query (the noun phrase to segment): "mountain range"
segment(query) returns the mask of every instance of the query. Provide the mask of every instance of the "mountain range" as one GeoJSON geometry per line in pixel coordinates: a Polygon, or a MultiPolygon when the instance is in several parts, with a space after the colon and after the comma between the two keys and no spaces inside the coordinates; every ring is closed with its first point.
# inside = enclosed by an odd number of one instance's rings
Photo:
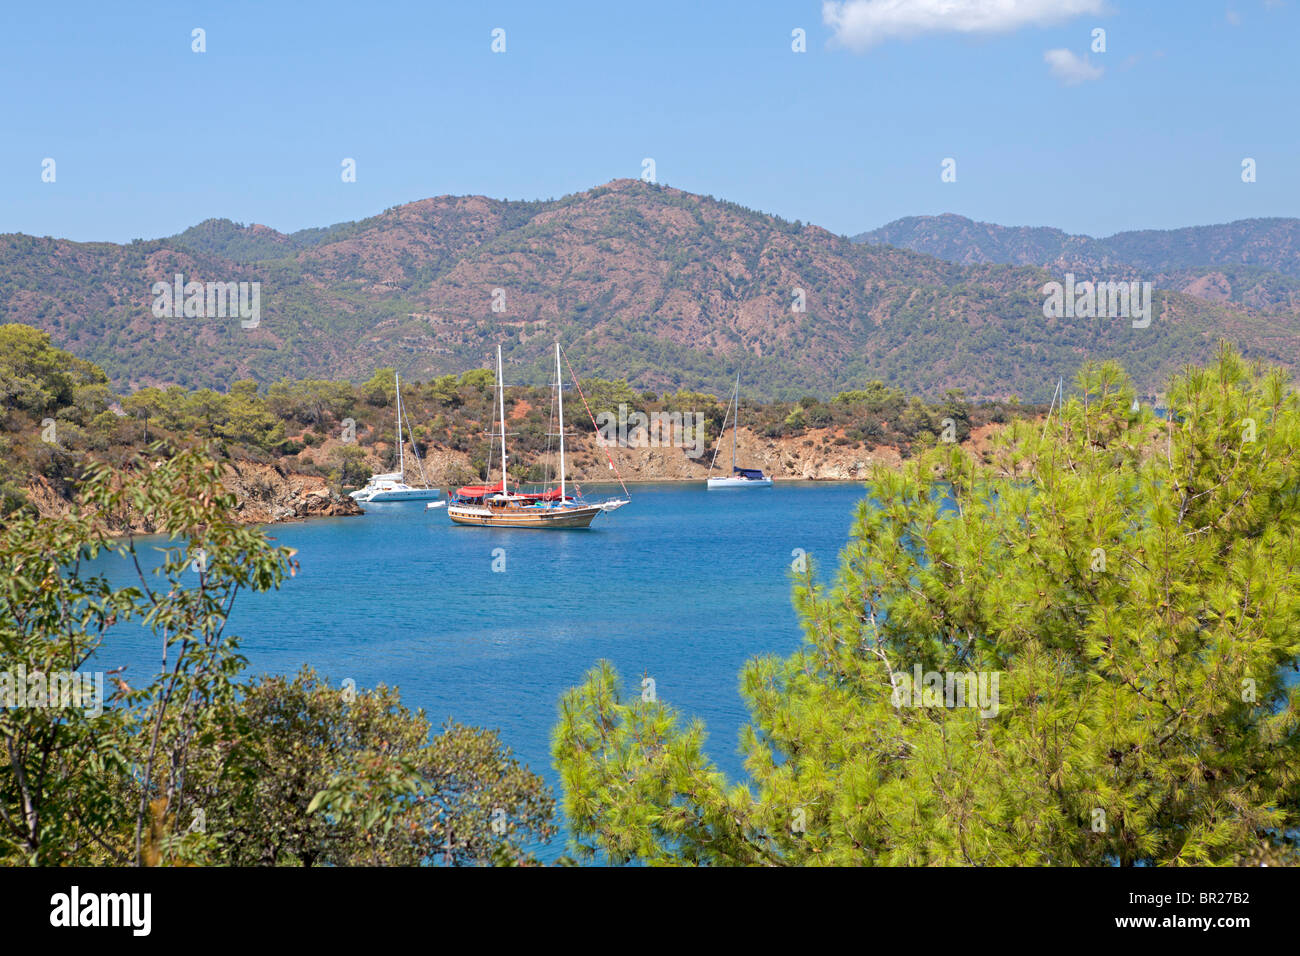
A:
{"type": "Polygon", "coordinates": [[[1121,271],[1137,274],[1161,288],[1177,290],[1215,303],[1230,303],[1255,309],[1300,310],[1300,218],[1274,218],[1243,220],[1225,224],[1166,230],[1130,231],[1099,239],[1046,227],[1007,227],[946,213],[938,216],[907,217],[854,237],[855,242],[904,248],[959,264],[997,263],[1040,266],[1059,272],[1070,270],[1080,274],[1121,271]]]}
{"type": "Polygon", "coordinates": [[[877,379],[930,398],[959,387],[971,398],[1009,396],[1041,402],[1086,359],[1119,358],[1145,392],[1154,394],[1175,367],[1207,358],[1221,336],[1261,360],[1291,365],[1300,351],[1300,228],[1295,220],[1255,220],[1195,230],[1131,233],[1096,241],[1048,229],[1014,229],[948,216],[905,219],[852,239],[719,200],[637,180],[619,180],[556,200],[523,202],[444,196],[397,206],[365,220],[289,233],[214,218],[167,238],[121,244],[0,235],[0,318],[47,329],[56,344],[104,367],[119,389],[166,383],[223,389],[240,378],[366,378],[384,366],[418,379],[492,365],[498,341],[506,352],[508,382],[549,382],[547,344],[559,338],[581,375],[625,379],[640,389],[725,391],[739,373],[744,394],[764,399],[833,394],[877,379]],[[1045,318],[1043,287],[1070,269],[1099,280],[1143,279],[1155,283],[1155,319],[1147,329],[1117,318],[1045,318]],[[154,286],[183,281],[260,283],[260,321],[244,329],[237,318],[157,317],[154,286]]]}

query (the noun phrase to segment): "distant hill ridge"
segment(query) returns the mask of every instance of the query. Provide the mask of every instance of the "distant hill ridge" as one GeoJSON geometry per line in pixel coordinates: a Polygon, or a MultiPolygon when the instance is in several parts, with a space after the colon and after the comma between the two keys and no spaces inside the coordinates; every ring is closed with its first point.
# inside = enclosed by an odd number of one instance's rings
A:
{"type": "MultiPolygon", "coordinates": [[[[1300,352],[1299,280],[1289,275],[1270,228],[1234,243],[1199,238],[1195,249],[1247,252],[1249,261],[1199,273],[1200,286],[1174,274],[1157,295],[1158,318],[1145,330],[1118,319],[1046,320],[1041,289],[1067,260],[1111,268],[1090,243],[1053,230],[1007,230],[946,216],[905,220],[867,236],[888,236],[889,245],[851,239],[706,196],[625,178],[551,201],[510,202],[479,196],[440,196],[394,207],[370,218],[287,234],[213,218],[171,237],[127,244],[83,243],[13,234],[0,236],[0,321],[22,321],[49,330],[57,344],[104,367],[119,388],[168,383],[225,388],[239,378],[366,378],[385,365],[419,379],[488,365],[499,341],[506,354],[508,381],[548,382],[547,345],[559,338],[582,375],[626,379],[641,389],[727,391],[737,372],[749,397],[791,399],[806,394],[830,395],[877,379],[929,398],[958,387],[974,398],[1012,395],[1046,402],[1059,376],[1071,376],[1085,358],[1120,358],[1143,389],[1157,391],[1168,374],[1188,361],[1206,361],[1220,336],[1265,361],[1292,363],[1300,352]],[[156,318],[151,311],[151,286],[181,273],[187,281],[260,282],[262,319],[253,330],[221,318],[156,318]],[[1045,255],[1078,239],[1079,253],[1045,255]]],[[[1192,255],[1173,242],[1158,261],[1179,262],[1192,255]]]]}
{"type": "Polygon", "coordinates": [[[1300,303],[1300,218],[1246,219],[1223,224],[1160,230],[1125,231],[1105,238],[1069,234],[1051,227],[1013,227],[981,222],[950,213],[937,216],[906,217],[854,237],[855,242],[904,248],[960,264],[995,263],[1039,266],[1060,271],[1123,270],[1142,273],[1158,285],[1217,302],[1235,302],[1257,308],[1277,307],[1294,310],[1300,303]]]}

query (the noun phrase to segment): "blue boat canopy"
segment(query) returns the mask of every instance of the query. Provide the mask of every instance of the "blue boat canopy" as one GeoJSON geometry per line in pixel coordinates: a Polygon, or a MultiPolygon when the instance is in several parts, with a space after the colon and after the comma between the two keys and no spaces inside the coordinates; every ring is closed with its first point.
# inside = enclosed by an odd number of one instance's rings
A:
{"type": "Polygon", "coordinates": [[[733,466],[733,473],[741,477],[748,479],[763,479],[764,475],[761,469],[750,469],[737,467],[733,466]]]}

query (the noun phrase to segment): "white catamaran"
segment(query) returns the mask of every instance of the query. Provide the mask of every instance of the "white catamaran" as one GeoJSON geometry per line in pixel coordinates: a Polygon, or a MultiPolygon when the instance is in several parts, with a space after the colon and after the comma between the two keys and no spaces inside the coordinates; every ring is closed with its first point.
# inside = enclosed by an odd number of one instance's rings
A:
{"type": "MultiPolygon", "coordinates": [[[[732,467],[730,476],[719,476],[715,477],[711,474],[717,455],[717,447],[710,465],[710,475],[707,479],[707,488],[711,490],[722,489],[772,487],[772,478],[764,475],[761,469],[743,468],[736,466],[736,446],[738,427],[738,400],[739,378],[738,374],[732,400],[729,405],[727,415],[732,420],[733,436],[732,467]]],[[[723,431],[725,432],[727,420],[724,416],[723,431]]]]}
{"type": "Polygon", "coordinates": [[[438,489],[430,487],[424,473],[412,432],[406,422],[407,431],[411,438],[412,449],[421,477],[422,487],[413,487],[405,482],[404,446],[403,429],[405,418],[403,412],[400,388],[400,378],[395,374],[397,411],[396,418],[396,441],[398,453],[398,468],[395,472],[372,475],[364,487],[352,492],[350,496],[359,502],[376,503],[436,499],[440,493],[438,489]]]}
{"type": "Polygon", "coordinates": [[[628,499],[614,499],[592,503],[572,494],[566,482],[563,403],[563,383],[560,364],[560,346],[556,343],[556,384],[559,415],[559,485],[540,492],[525,493],[516,488],[512,494],[508,484],[506,441],[506,421],[500,345],[497,350],[497,380],[500,422],[501,481],[492,485],[461,486],[449,501],[446,510],[450,520],[459,525],[537,529],[587,528],[597,516],[628,504],[628,499]]]}

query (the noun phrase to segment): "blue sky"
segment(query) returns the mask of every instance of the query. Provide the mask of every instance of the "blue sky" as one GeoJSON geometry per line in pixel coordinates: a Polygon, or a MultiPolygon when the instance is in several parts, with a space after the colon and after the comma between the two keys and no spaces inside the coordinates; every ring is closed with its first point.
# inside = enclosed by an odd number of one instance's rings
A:
{"type": "Polygon", "coordinates": [[[284,231],[363,217],[404,202],[451,192],[515,199],[555,197],[642,172],[642,159],[653,157],[659,182],[852,234],[905,215],[951,212],[1005,224],[1049,225],[1094,235],[1300,213],[1300,63],[1300,1],[955,0],[958,16],[934,17],[943,0],[849,0],[845,5],[808,2],[505,3],[224,2],[8,4],[0,43],[0,231],[119,241],[168,235],[211,216],[263,223],[284,231]],[[357,182],[340,181],[343,158],[357,160],[357,182]],[[956,159],[956,182],[940,182],[943,159],[956,159]],[[192,52],[191,30],[206,30],[206,53],[192,52]],[[794,28],[806,30],[807,53],[791,51],[794,28]],[[1241,162],[1256,160],[1257,182],[1242,183],[1241,162]],[[494,28],[505,29],[506,52],[491,52],[494,28]],[[1106,30],[1105,53],[1090,50],[1097,27],[1106,30]],[[41,182],[45,158],[55,159],[55,182],[41,182]]]}

